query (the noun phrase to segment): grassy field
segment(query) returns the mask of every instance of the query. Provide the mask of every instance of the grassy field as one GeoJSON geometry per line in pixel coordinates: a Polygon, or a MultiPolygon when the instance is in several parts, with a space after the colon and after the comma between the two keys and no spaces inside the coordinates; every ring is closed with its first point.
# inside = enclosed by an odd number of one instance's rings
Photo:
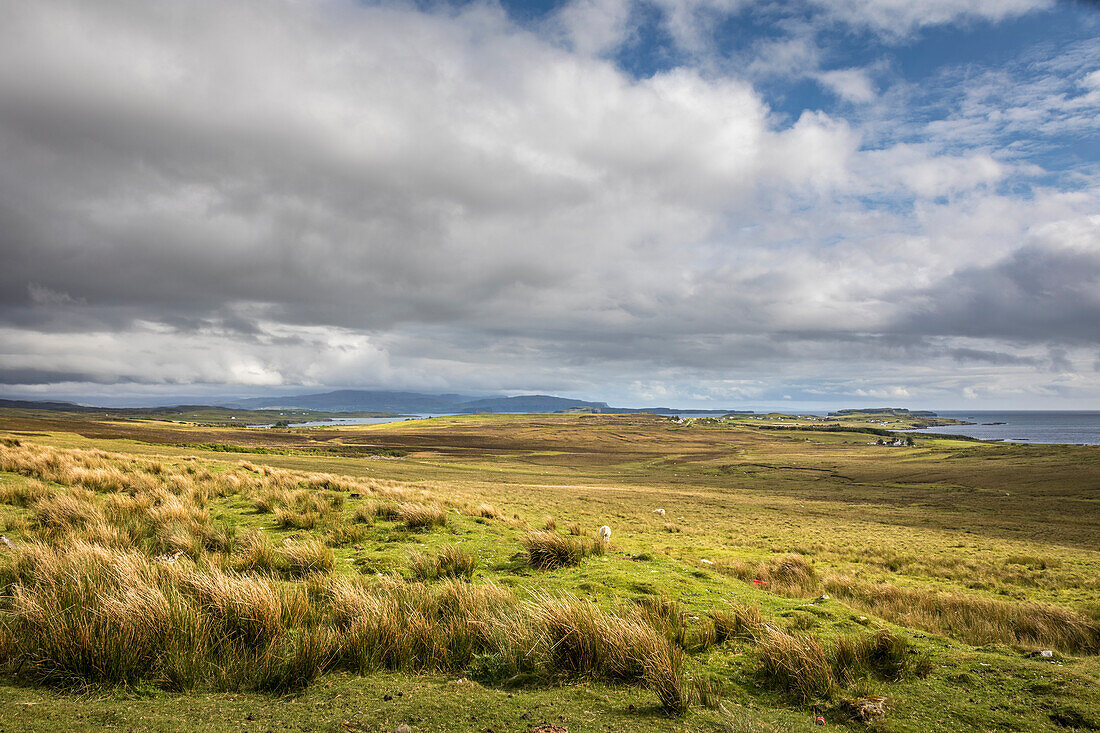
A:
{"type": "Polygon", "coordinates": [[[576,731],[784,731],[815,725],[902,731],[1100,729],[1100,448],[995,444],[916,435],[914,446],[876,446],[879,435],[851,429],[895,429],[908,423],[855,415],[832,421],[776,415],[679,420],[649,415],[480,415],[347,427],[265,429],[90,415],[1,410],[0,529],[12,544],[0,546],[0,720],[2,729],[391,730],[403,722],[416,731],[528,731],[550,723],[576,731]]]}

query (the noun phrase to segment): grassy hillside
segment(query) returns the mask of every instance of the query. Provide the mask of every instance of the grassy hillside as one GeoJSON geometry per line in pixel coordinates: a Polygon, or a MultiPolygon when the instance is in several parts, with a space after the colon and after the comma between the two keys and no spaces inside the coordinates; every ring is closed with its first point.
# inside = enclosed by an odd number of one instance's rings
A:
{"type": "Polygon", "coordinates": [[[827,422],[781,416],[678,420],[648,415],[464,415],[371,426],[277,430],[0,411],[0,527],[13,546],[0,548],[0,719],[12,730],[173,729],[231,730],[316,729],[525,731],[550,722],[571,730],[789,730],[813,725],[907,731],[1088,729],[1100,725],[1100,452],[1097,448],[990,444],[920,436],[913,447],[879,446],[875,434],[798,428],[872,427],[863,415],[827,422]],[[612,527],[610,542],[597,537],[600,525],[612,527]]]}

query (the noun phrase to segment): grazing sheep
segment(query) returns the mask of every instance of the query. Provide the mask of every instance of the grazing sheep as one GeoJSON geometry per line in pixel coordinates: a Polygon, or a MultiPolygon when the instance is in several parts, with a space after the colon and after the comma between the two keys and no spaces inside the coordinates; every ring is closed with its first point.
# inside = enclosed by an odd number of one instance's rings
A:
{"type": "Polygon", "coordinates": [[[599,528],[598,533],[601,539],[605,540],[609,540],[611,536],[611,529],[608,525],[604,525],[599,528]]]}
{"type": "Polygon", "coordinates": [[[653,509],[653,513],[658,515],[661,516],[665,516],[666,512],[665,509],[661,508],[653,509]]]}

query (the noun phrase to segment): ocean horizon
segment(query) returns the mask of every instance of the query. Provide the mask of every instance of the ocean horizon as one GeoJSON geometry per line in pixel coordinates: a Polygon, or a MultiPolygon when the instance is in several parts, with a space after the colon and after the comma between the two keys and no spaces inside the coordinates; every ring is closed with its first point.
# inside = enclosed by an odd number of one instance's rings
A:
{"type": "Polygon", "coordinates": [[[932,410],[940,417],[964,420],[973,424],[944,426],[908,431],[914,433],[933,433],[963,435],[983,440],[995,440],[1007,442],[1050,444],[1100,445],[1100,411],[1051,411],[1029,410],[993,411],[989,410],[932,410]]]}

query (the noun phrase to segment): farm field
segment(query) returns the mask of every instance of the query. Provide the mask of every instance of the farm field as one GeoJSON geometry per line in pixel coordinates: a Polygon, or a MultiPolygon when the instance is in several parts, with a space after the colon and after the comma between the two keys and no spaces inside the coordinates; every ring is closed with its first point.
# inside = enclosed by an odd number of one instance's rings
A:
{"type": "Polygon", "coordinates": [[[473,415],[364,426],[254,428],[67,413],[0,410],[0,530],[11,542],[0,550],[0,729],[9,730],[301,730],[526,731],[551,724],[577,731],[787,731],[812,727],[906,731],[1100,729],[1100,447],[997,444],[917,435],[914,446],[876,446],[877,430],[906,427],[855,415],[834,421],[786,416],[678,419],[648,415],[473,415]]]}

